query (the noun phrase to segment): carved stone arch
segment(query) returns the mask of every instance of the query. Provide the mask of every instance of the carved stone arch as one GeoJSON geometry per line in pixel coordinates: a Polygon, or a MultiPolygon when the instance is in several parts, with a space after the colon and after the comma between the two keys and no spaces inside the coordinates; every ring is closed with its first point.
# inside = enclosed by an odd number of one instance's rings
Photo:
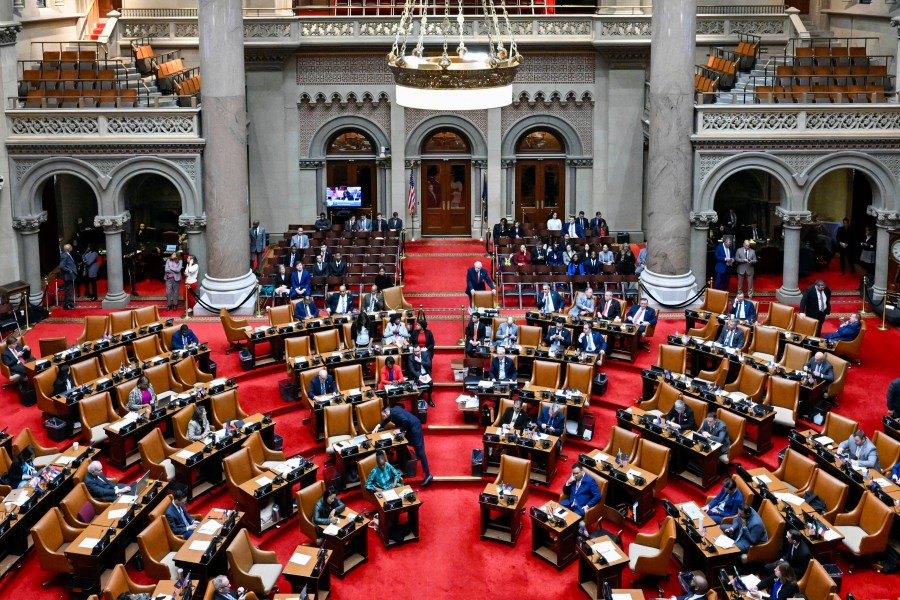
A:
{"type": "Polygon", "coordinates": [[[312,97],[306,92],[304,92],[300,94],[299,98],[299,102],[302,103],[312,103],[313,101],[312,97]]]}
{"type": "Polygon", "coordinates": [[[487,145],[484,136],[477,126],[469,120],[459,115],[441,114],[424,120],[415,126],[408,134],[405,151],[407,157],[418,157],[421,153],[422,145],[431,134],[437,130],[447,128],[452,128],[460,131],[467,137],[470,144],[472,157],[487,157],[487,145]]]}
{"type": "Polygon", "coordinates": [[[900,210],[898,183],[893,174],[877,158],[856,151],[833,152],[806,169],[801,210],[806,210],[811,192],[818,180],[829,172],[841,169],[854,169],[862,173],[867,177],[873,193],[872,204],[875,209],[894,211],[900,210]]]}
{"type": "Polygon", "coordinates": [[[377,102],[388,102],[390,101],[390,97],[388,93],[383,91],[378,93],[377,98],[377,102]]]}
{"type": "Polygon", "coordinates": [[[390,147],[388,135],[374,122],[366,118],[354,115],[345,115],[330,120],[323,124],[312,137],[310,145],[310,159],[323,159],[326,155],[327,146],[332,137],[337,133],[343,130],[356,129],[364,132],[371,137],[376,147],[390,147]]]}
{"type": "Polygon", "coordinates": [[[781,208],[790,211],[804,210],[800,205],[801,191],[795,181],[793,170],[786,164],[776,157],[769,154],[757,152],[736,154],[723,160],[716,165],[704,179],[695,193],[694,212],[709,212],[714,210],[714,202],[716,194],[719,188],[726,179],[738,172],[751,169],[764,171],[772,176],[781,186],[784,192],[783,197],[788,205],[781,208]]]}
{"type": "Polygon", "coordinates": [[[120,214],[126,210],[124,195],[127,183],[135,176],[143,174],[151,174],[158,175],[170,181],[178,192],[181,199],[182,214],[189,215],[201,215],[203,211],[202,201],[196,182],[196,174],[193,181],[179,166],[168,160],[152,156],[139,156],[124,161],[115,168],[110,174],[110,180],[111,199],[114,204],[106,214],[120,214]]]}
{"type": "Polygon", "coordinates": [[[501,157],[511,157],[515,155],[517,143],[525,131],[539,127],[549,129],[559,134],[564,142],[567,156],[584,156],[583,144],[576,130],[565,120],[557,116],[548,114],[526,116],[513,124],[505,134],[501,143],[501,157]]]}
{"type": "Polygon", "coordinates": [[[69,157],[52,157],[42,161],[31,167],[18,184],[18,192],[13,194],[13,217],[38,214],[43,210],[40,189],[44,182],[51,176],[66,174],[75,176],[88,184],[94,194],[97,205],[97,214],[103,214],[104,185],[100,181],[102,174],[88,162],[69,157]]]}

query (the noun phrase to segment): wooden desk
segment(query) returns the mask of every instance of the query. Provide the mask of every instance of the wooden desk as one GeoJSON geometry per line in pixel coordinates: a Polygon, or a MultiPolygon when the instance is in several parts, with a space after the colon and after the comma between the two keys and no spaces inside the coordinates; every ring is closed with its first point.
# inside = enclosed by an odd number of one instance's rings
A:
{"type": "Polygon", "coordinates": [[[614,588],[621,585],[622,573],[629,563],[628,555],[606,535],[595,539],[586,541],[588,545],[578,544],[578,555],[579,561],[578,580],[580,588],[593,600],[601,600],[602,583],[608,583],[614,588]],[[617,554],[619,558],[614,560],[613,553],[617,554]],[[600,561],[605,560],[605,564],[600,561]]]}
{"type": "Polygon", "coordinates": [[[483,477],[490,477],[498,474],[502,454],[508,454],[529,459],[532,463],[530,480],[535,483],[546,485],[550,485],[556,473],[556,467],[559,455],[559,437],[547,434],[533,434],[529,432],[516,432],[491,426],[487,426],[483,435],[483,477]]]}
{"type": "MultiPolygon", "coordinates": [[[[166,600],[177,600],[185,590],[176,588],[177,581],[173,580],[167,580],[158,582],[151,596],[152,600],[160,600],[161,595],[166,600]]],[[[196,585],[192,574],[191,592],[192,594],[196,593],[198,589],[203,589],[196,585]]],[[[188,575],[186,571],[184,575],[188,575]]]]}
{"type": "Polygon", "coordinates": [[[245,513],[246,527],[257,536],[270,529],[279,525],[282,520],[292,517],[294,513],[294,505],[292,501],[292,483],[282,476],[271,471],[267,471],[243,483],[239,486],[241,493],[240,505],[245,513]],[[264,524],[261,517],[262,510],[270,504],[277,506],[280,513],[279,520],[273,518],[264,524]]]}
{"type": "Polygon", "coordinates": [[[543,386],[534,385],[529,382],[524,385],[519,392],[519,396],[525,404],[535,403],[539,411],[541,410],[540,402],[555,402],[566,408],[566,421],[574,420],[578,425],[576,435],[580,437],[583,433],[582,424],[582,415],[585,407],[589,406],[590,392],[586,395],[576,390],[568,391],[561,388],[556,389],[543,386]]]}
{"type": "Polygon", "coordinates": [[[676,557],[685,568],[702,570],[711,586],[713,581],[717,581],[720,569],[740,562],[741,551],[736,545],[726,548],[717,546],[714,542],[720,535],[724,535],[721,527],[717,525],[710,517],[701,511],[702,519],[699,528],[697,522],[686,514],[683,508],[688,504],[692,504],[700,510],[696,504],[690,503],[685,503],[677,506],[681,512],[679,518],[676,518],[676,557]],[[701,536],[697,542],[692,535],[701,536]]]}
{"type": "Polygon", "coordinates": [[[419,512],[422,502],[417,493],[414,500],[410,501],[408,495],[414,492],[410,486],[404,485],[396,489],[374,493],[378,504],[377,508],[379,515],[379,525],[377,532],[386,549],[406,543],[419,541],[419,512]],[[398,526],[405,527],[407,531],[401,540],[390,539],[390,529],[398,526]],[[398,507],[394,501],[392,508],[388,508],[389,499],[386,495],[394,496],[388,492],[393,492],[399,497],[400,503],[398,507]],[[406,518],[404,523],[403,517],[404,513],[406,518]]]}
{"type": "Polygon", "coordinates": [[[338,534],[333,535],[327,532],[323,532],[324,543],[326,548],[332,552],[332,557],[328,564],[330,569],[340,580],[349,572],[368,561],[368,543],[367,533],[369,520],[364,517],[360,522],[355,522],[356,513],[346,512],[338,517],[339,521],[336,527],[340,530],[352,523],[352,529],[344,535],[338,534]]]}
{"type": "Polygon", "coordinates": [[[238,532],[244,526],[243,519],[244,515],[241,511],[235,514],[233,524],[227,531],[224,527],[232,511],[216,508],[209,511],[198,527],[185,542],[175,555],[174,560],[176,567],[183,569],[185,574],[190,572],[192,580],[197,583],[197,589],[204,590],[210,578],[227,571],[226,549],[238,532]],[[214,548],[207,554],[209,547],[214,548]]]}
{"type": "Polygon", "coordinates": [[[543,314],[537,311],[527,311],[526,316],[527,324],[542,327],[542,337],[546,332],[547,328],[559,318],[565,318],[565,326],[573,335],[573,344],[577,339],[576,331],[580,332],[584,323],[589,322],[593,331],[599,331],[607,341],[606,357],[613,359],[618,359],[633,363],[636,359],[640,349],[640,335],[638,326],[622,321],[611,321],[597,317],[592,320],[574,318],[565,313],[555,313],[548,315],[543,314]]]}
{"type": "Polygon", "coordinates": [[[486,485],[484,490],[479,497],[481,517],[481,539],[501,542],[514,546],[522,529],[521,519],[522,505],[521,498],[522,490],[517,488],[507,489],[502,497],[499,496],[499,487],[491,483],[486,485]],[[491,501],[494,497],[499,500],[496,504],[491,501]],[[511,497],[515,498],[514,502],[508,502],[511,497]]]}
{"type": "Polygon", "coordinates": [[[540,507],[532,506],[530,510],[532,529],[532,554],[552,564],[560,571],[576,559],[576,540],[581,516],[569,509],[565,509],[555,502],[551,501],[540,507]],[[548,515],[553,515],[552,522],[548,515]]]}
{"type": "Polygon", "coordinates": [[[335,469],[344,476],[344,490],[351,489],[365,485],[365,482],[357,481],[349,482],[346,474],[357,469],[358,462],[367,457],[376,453],[380,450],[388,453],[397,450],[404,458],[408,453],[406,436],[401,435],[401,430],[395,429],[393,430],[361,435],[341,443],[335,452],[335,469]],[[379,443],[389,439],[390,443],[380,447],[379,443]],[[361,439],[360,443],[353,443],[353,439],[361,439]]]}
{"type": "Polygon", "coordinates": [[[251,368],[266,366],[284,361],[284,340],[288,338],[309,335],[316,332],[335,329],[340,332],[344,323],[350,323],[353,315],[341,315],[329,316],[321,311],[318,317],[297,321],[293,321],[275,326],[266,325],[260,325],[249,329],[248,349],[252,355],[251,368]],[[262,347],[268,345],[268,352],[259,351],[262,347]]]}
{"type": "Polygon", "coordinates": [[[654,490],[657,479],[656,475],[639,467],[627,463],[620,467],[615,464],[615,459],[605,454],[597,448],[588,454],[579,455],[579,463],[609,482],[606,504],[612,506],[624,503],[635,508],[631,519],[639,525],[645,524],[655,514],[655,505],[654,490]],[[632,474],[637,473],[644,478],[644,483],[639,485],[632,474]]]}
{"type": "Polygon", "coordinates": [[[321,564],[318,558],[319,548],[309,546],[299,545],[295,549],[291,557],[285,566],[282,574],[291,586],[291,591],[295,594],[299,593],[306,586],[307,592],[314,600],[325,600],[329,597],[331,590],[329,562],[333,551],[325,549],[321,564]]]}

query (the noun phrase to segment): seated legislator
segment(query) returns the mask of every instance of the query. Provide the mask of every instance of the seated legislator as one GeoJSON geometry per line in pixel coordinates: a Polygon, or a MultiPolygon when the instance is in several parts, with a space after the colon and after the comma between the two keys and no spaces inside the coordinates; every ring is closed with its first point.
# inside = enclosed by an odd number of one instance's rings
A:
{"type": "Polygon", "coordinates": [[[283,256],[282,261],[282,265],[292,270],[294,269],[296,264],[302,260],[302,254],[298,252],[298,248],[294,245],[291,245],[288,253],[283,256]]]}
{"type": "Polygon", "coordinates": [[[290,298],[294,299],[311,295],[311,274],[303,268],[302,262],[296,264],[295,270],[291,275],[291,283],[290,298]]]}
{"type": "Polygon", "coordinates": [[[332,225],[331,221],[326,217],[326,213],[323,212],[319,214],[319,218],[315,221],[314,226],[314,230],[322,232],[327,231],[331,229],[332,225]]]}
{"type": "Polygon", "coordinates": [[[497,355],[491,360],[490,375],[491,380],[504,381],[515,381],[518,376],[517,370],[514,361],[505,355],[505,348],[501,346],[497,348],[497,355]]]}
{"type": "Polygon", "coordinates": [[[405,380],[400,366],[396,364],[393,356],[389,356],[385,359],[385,363],[381,370],[378,389],[383,390],[386,385],[397,383],[403,383],[405,380]]]}
{"type": "Polygon", "coordinates": [[[402,322],[400,313],[393,313],[390,317],[388,324],[384,327],[383,336],[383,343],[386,345],[407,346],[410,336],[406,325],[402,322]]]}
{"type": "Polygon", "coordinates": [[[577,222],[574,216],[570,216],[566,225],[564,229],[564,233],[568,235],[569,239],[580,238],[585,238],[585,233],[582,225],[577,222]]]}
{"type": "Polygon", "coordinates": [[[838,451],[841,455],[842,461],[849,460],[852,467],[857,468],[873,468],[881,472],[878,452],[877,448],[867,437],[863,430],[860,429],[855,431],[851,437],[839,444],[838,451]]]}
{"type": "Polygon", "coordinates": [[[428,385],[432,380],[432,359],[430,354],[424,347],[416,345],[413,348],[407,362],[409,374],[412,378],[422,385],[428,386],[423,393],[423,394],[429,406],[435,407],[433,399],[433,388],[428,385]]]}
{"type": "Polygon", "coordinates": [[[313,514],[313,520],[320,537],[327,526],[339,523],[338,515],[342,514],[346,508],[345,504],[341,500],[338,496],[336,490],[333,486],[329,486],[326,491],[317,501],[314,507],[313,514]]]}
{"type": "Polygon", "coordinates": [[[768,540],[768,533],[762,520],[758,513],[751,507],[744,503],[738,510],[737,517],[730,526],[723,528],[723,532],[734,540],[736,546],[745,554],[751,546],[762,543],[768,540]]]}
{"type": "Polygon", "coordinates": [[[556,436],[560,436],[563,432],[565,428],[565,419],[558,404],[552,403],[549,407],[544,407],[541,411],[537,424],[538,429],[540,432],[556,436]]]}
{"type": "Polygon", "coordinates": [[[165,509],[164,514],[173,533],[183,538],[188,538],[196,529],[200,523],[187,510],[187,504],[188,498],[185,489],[181,488],[176,488],[173,494],[172,502],[165,509]]]}
{"type": "Polygon", "coordinates": [[[686,404],[683,400],[678,399],[666,415],[665,418],[673,428],[675,428],[682,432],[690,431],[696,428],[695,416],[691,407],[686,404]]]}
{"type": "Polygon", "coordinates": [[[580,463],[575,463],[572,468],[572,473],[563,488],[563,494],[568,496],[566,499],[562,500],[560,504],[583,517],[585,513],[590,507],[595,505],[601,500],[602,496],[599,488],[595,480],[591,477],[585,476],[584,469],[580,463]]]}
{"type": "Polygon", "coordinates": [[[383,311],[385,307],[383,296],[376,285],[371,285],[370,292],[364,295],[360,307],[361,312],[370,312],[383,311]]]}
{"type": "Polygon", "coordinates": [[[727,348],[740,349],[744,346],[745,338],[743,331],[738,328],[738,319],[732,318],[727,321],[727,325],[721,331],[716,342],[727,348]]]}
{"type": "Polygon", "coordinates": [[[156,401],[156,395],[151,383],[147,377],[142,375],[139,379],[135,387],[130,391],[126,407],[129,411],[136,412],[140,411],[146,406],[150,405],[156,401]]]}
{"type": "Polygon", "coordinates": [[[604,298],[598,303],[598,317],[605,320],[615,320],[621,318],[621,305],[613,296],[612,292],[606,291],[604,294],[604,298]]]}
{"type": "Polygon", "coordinates": [[[606,345],[606,341],[600,332],[592,330],[590,324],[585,323],[582,330],[577,339],[578,348],[582,351],[591,354],[596,354],[605,355],[606,345]]]}
{"type": "Polygon", "coordinates": [[[474,356],[476,348],[479,344],[486,336],[486,329],[484,324],[480,320],[480,314],[476,312],[471,315],[469,323],[467,323],[465,331],[465,348],[467,356],[474,356]]]}
{"type": "Polygon", "coordinates": [[[62,394],[76,387],[77,386],[70,372],[70,367],[65,364],[59,366],[56,378],[53,383],[53,394],[55,395],[62,394]]]}
{"type": "Polygon", "coordinates": [[[826,339],[834,341],[854,341],[858,336],[861,329],[860,317],[859,313],[852,313],[846,321],[841,320],[840,327],[834,332],[822,335],[826,339]]]}
{"type": "Polygon", "coordinates": [[[826,358],[824,352],[817,352],[803,367],[808,377],[808,382],[812,385],[818,380],[823,380],[829,383],[834,382],[834,369],[830,362],[826,358]]]}
{"type": "Polygon", "coordinates": [[[768,573],[773,573],[776,566],[780,563],[789,563],[797,576],[802,577],[806,571],[810,561],[813,556],[810,548],[804,539],[800,531],[793,529],[789,529],[786,534],[784,552],[782,556],[774,562],[764,566],[764,570],[768,573]]]}
{"type": "Polygon", "coordinates": [[[740,506],[744,504],[744,500],[743,495],[736,485],[733,477],[727,477],[723,482],[722,488],[716,496],[710,500],[708,504],[702,507],[702,510],[707,513],[716,524],[720,524],[724,518],[731,517],[736,515],[740,506]]]}
{"type": "Polygon", "coordinates": [[[571,337],[569,331],[563,326],[564,320],[559,318],[553,326],[549,328],[545,337],[544,342],[554,351],[563,351],[571,345],[571,337]]]}
{"type": "Polygon", "coordinates": [[[734,302],[728,307],[728,314],[735,319],[749,323],[752,323],[756,317],[756,311],[753,303],[746,299],[742,293],[738,293],[735,298],[734,302]]]}
{"type": "Polygon", "coordinates": [[[653,308],[649,308],[647,299],[642,299],[639,305],[635,305],[630,308],[624,321],[639,325],[639,332],[642,336],[649,325],[655,325],[657,321],[657,316],[653,308]]]}
{"type": "Polygon", "coordinates": [[[102,464],[98,461],[92,461],[88,466],[88,471],[84,478],[84,482],[88,490],[92,497],[100,501],[109,502],[115,501],[119,496],[129,491],[129,486],[118,486],[115,481],[108,478],[103,474],[103,469],[102,464]]]}
{"type": "Polygon", "coordinates": [[[339,289],[338,293],[332,293],[328,298],[326,305],[326,312],[330,315],[336,314],[340,315],[352,313],[354,309],[354,301],[352,296],[347,290],[346,285],[341,285],[339,289]]]}
{"type": "Polygon", "coordinates": [[[699,434],[706,438],[721,444],[720,452],[722,456],[727,456],[730,447],[732,442],[730,436],[726,423],[719,419],[715,411],[707,414],[698,430],[699,434]]]}
{"type": "Polygon", "coordinates": [[[706,600],[709,587],[706,577],[698,572],[684,571],[678,575],[686,594],[678,596],[671,596],[668,600],[706,600]]]}
{"type": "Polygon", "coordinates": [[[518,397],[514,401],[513,406],[505,410],[500,422],[500,426],[508,426],[515,430],[521,431],[526,427],[530,419],[523,407],[522,398],[518,397]]]}
{"type": "Polygon", "coordinates": [[[172,337],[171,350],[182,350],[188,346],[198,344],[199,340],[195,333],[189,328],[187,324],[182,324],[177,332],[175,332],[172,337]]]}
{"type": "Polygon", "coordinates": [[[505,322],[501,323],[496,333],[495,346],[506,346],[514,344],[518,341],[519,329],[512,316],[507,317],[505,322]]]}
{"type": "Polygon", "coordinates": [[[317,377],[313,378],[309,385],[308,394],[309,398],[311,399],[322,395],[331,394],[339,390],[338,389],[333,376],[329,374],[327,370],[323,368],[319,372],[317,377]]]}
{"type": "Polygon", "coordinates": [[[328,263],[326,263],[324,258],[321,254],[316,256],[316,261],[313,265],[311,271],[313,277],[329,277],[329,272],[328,263]]]}
{"type": "Polygon", "coordinates": [[[31,359],[31,350],[29,346],[20,344],[18,336],[11,335],[6,338],[7,347],[0,356],[0,359],[13,375],[18,375],[24,378],[26,374],[24,363],[31,359]]]}
{"type": "Polygon", "coordinates": [[[380,451],[376,455],[376,467],[372,469],[366,482],[366,488],[373,492],[386,490],[396,488],[402,486],[402,477],[399,471],[388,462],[384,453],[380,451]]]}
{"type": "Polygon", "coordinates": [[[518,266],[530,265],[532,261],[531,257],[531,253],[529,252],[524,244],[519,246],[518,251],[514,254],[513,259],[513,263],[518,266]]]}
{"type": "Polygon", "coordinates": [[[769,577],[760,581],[758,585],[752,588],[749,593],[750,597],[756,599],[765,597],[760,590],[771,590],[767,596],[773,600],[787,600],[795,597],[800,592],[796,576],[792,567],[787,562],[780,562],[775,566],[773,574],[769,577]]]}
{"type": "Polygon", "coordinates": [[[427,321],[423,315],[415,321],[415,325],[410,335],[410,344],[413,346],[423,346],[427,351],[433,355],[435,345],[434,334],[428,327],[427,321]]]}
{"type": "Polygon", "coordinates": [[[188,424],[186,436],[190,441],[199,441],[204,439],[210,435],[211,431],[210,425],[205,409],[202,405],[198,404],[194,406],[194,411],[188,424]]]}
{"type": "Polygon", "coordinates": [[[573,316],[580,316],[585,315],[592,316],[596,308],[596,304],[592,288],[588,287],[583,293],[579,292],[576,296],[575,302],[569,311],[569,314],[573,316]]]}
{"type": "Polygon", "coordinates": [[[309,318],[314,318],[319,315],[319,311],[312,298],[308,295],[303,297],[301,301],[296,304],[294,312],[294,318],[297,320],[303,320],[309,318]]]}
{"type": "Polygon", "coordinates": [[[366,311],[360,311],[350,328],[350,336],[353,341],[353,345],[357,348],[363,348],[368,347],[372,343],[375,333],[375,322],[366,311]]]}
{"type": "Polygon", "coordinates": [[[564,301],[561,295],[556,290],[551,291],[549,284],[544,284],[541,293],[538,297],[536,302],[538,307],[543,314],[549,314],[562,311],[564,307],[564,301]]]}
{"type": "Polygon", "coordinates": [[[328,266],[329,277],[346,277],[348,269],[348,264],[343,258],[341,252],[335,252],[334,259],[328,266]]]}

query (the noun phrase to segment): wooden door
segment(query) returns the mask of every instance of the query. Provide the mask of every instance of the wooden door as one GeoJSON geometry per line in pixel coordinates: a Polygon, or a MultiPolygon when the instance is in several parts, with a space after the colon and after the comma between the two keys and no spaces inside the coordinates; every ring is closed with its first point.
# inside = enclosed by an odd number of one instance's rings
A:
{"type": "Polygon", "coordinates": [[[455,159],[451,160],[423,160],[420,173],[422,216],[422,235],[467,236],[471,234],[471,161],[467,159],[455,159]]]}
{"type": "Polygon", "coordinates": [[[529,159],[516,161],[516,197],[515,218],[538,225],[543,226],[553,211],[558,211],[562,220],[566,218],[563,198],[565,191],[565,159],[529,159]]]}

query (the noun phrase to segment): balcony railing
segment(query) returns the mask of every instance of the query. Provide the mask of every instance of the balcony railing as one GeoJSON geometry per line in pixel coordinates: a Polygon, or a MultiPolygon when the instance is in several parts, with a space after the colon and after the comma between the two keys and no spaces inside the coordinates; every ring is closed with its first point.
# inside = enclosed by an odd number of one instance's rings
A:
{"type": "Polygon", "coordinates": [[[696,106],[695,141],[770,139],[800,139],[821,136],[858,139],[861,143],[866,139],[897,136],[900,132],[900,104],[890,102],[875,104],[842,104],[824,105],[820,104],[766,105],[708,105],[696,106]]]}
{"type": "Polygon", "coordinates": [[[92,139],[101,141],[150,140],[183,141],[200,140],[200,108],[143,108],[106,110],[61,108],[50,111],[39,109],[6,109],[8,142],[38,140],[51,141],[92,139]]]}

